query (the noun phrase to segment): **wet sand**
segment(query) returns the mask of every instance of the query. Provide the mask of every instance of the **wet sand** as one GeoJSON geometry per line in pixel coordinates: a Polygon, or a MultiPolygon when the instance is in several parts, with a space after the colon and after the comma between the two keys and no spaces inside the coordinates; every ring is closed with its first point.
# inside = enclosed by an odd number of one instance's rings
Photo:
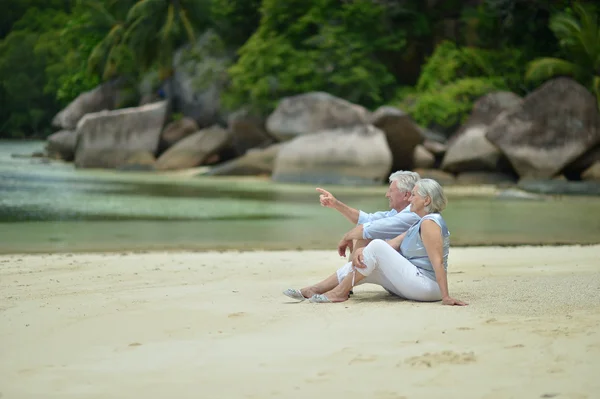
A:
{"type": "Polygon", "coordinates": [[[417,303],[394,298],[375,285],[357,286],[354,297],[342,304],[296,303],[281,294],[283,288],[304,286],[326,276],[344,263],[334,251],[125,253],[0,256],[0,396],[4,398],[325,398],[597,398],[600,384],[600,246],[567,246],[563,247],[461,248],[451,249],[449,275],[451,295],[471,303],[466,308],[446,307],[438,303],[417,303]]]}

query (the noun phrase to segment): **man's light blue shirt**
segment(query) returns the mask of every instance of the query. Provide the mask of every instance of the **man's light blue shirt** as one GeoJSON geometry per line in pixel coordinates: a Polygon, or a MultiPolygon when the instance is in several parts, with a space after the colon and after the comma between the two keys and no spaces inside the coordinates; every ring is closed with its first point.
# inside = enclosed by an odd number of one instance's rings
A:
{"type": "Polygon", "coordinates": [[[359,216],[357,225],[363,224],[363,239],[392,239],[405,232],[414,224],[421,219],[418,215],[410,211],[410,205],[399,212],[394,209],[387,211],[383,211],[369,214],[359,210],[359,216]]]}

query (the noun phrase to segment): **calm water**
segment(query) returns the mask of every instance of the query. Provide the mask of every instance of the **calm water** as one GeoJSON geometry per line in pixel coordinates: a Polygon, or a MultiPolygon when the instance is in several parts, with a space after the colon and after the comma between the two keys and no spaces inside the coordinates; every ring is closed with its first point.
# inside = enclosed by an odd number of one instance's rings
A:
{"type": "MultiPolygon", "coordinates": [[[[262,180],[166,176],[148,173],[76,170],[71,165],[58,163],[43,164],[39,159],[11,157],[12,154],[29,154],[44,147],[41,142],[0,142],[0,253],[126,250],[217,249],[334,249],[342,234],[352,226],[338,213],[320,206],[313,186],[276,184],[262,180]]],[[[453,245],[592,243],[600,242],[600,198],[552,197],[531,201],[449,195],[449,205],[443,214],[450,228],[453,245]]],[[[387,209],[383,186],[374,188],[328,187],[340,199],[351,205],[367,211],[387,209]]]]}

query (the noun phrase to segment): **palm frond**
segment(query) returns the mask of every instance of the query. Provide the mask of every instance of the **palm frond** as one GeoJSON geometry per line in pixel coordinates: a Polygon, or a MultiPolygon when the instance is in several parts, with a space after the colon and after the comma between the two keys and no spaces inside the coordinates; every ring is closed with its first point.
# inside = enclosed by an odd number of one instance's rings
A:
{"type": "Polygon", "coordinates": [[[120,42],[123,36],[124,30],[124,26],[121,24],[115,24],[109,32],[107,36],[107,37],[111,42],[116,44],[116,43],[120,42]]]}
{"type": "Polygon", "coordinates": [[[173,36],[173,32],[175,15],[175,8],[173,4],[170,4],[167,11],[167,14],[165,22],[161,29],[160,34],[162,36],[163,40],[168,40],[168,38],[173,36]]]}
{"type": "Polygon", "coordinates": [[[99,72],[100,66],[103,64],[107,54],[110,47],[110,42],[106,37],[94,47],[88,58],[87,63],[88,70],[91,72],[99,72]]]}
{"type": "Polygon", "coordinates": [[[139,0],[135,5],[131,7],[127,15],[126,21],[132,22],[140,18],[147,18],[151,16],[164,15],[165,9],[167,2],[163,0],[139,0]]]}
{"type": "Polygon", "coordinates": [[[574,63],[564,60],[556,58],[540,58],[529,63],[526,70],[525,79],[531,81],[540,82],[556,76],[563,75],[577,77],[580,73],[579,67],[574,63]]]}
{"type": "Polygon", "coordinates": [[[105,70],[107,61],[112,50],[121,43],[123,32],[123,26],[117,23],[109,32],[100,43],[95,46],[88,58],[88,70],[103,74],[104,75],[103,69],[105,70]],[[105,67],[102,69],[102,64],[105,67]]]}
{"type": "Polygon", "coordinates": [[[195,41],[195,34],[193,26],[188,17],[187,13],[184,9],[180,9],[179,12],[180,18],[186,32],[187,37],[190,42],[194,43],[195,41]]]}
{"type": "Polygon", "coordinates": [[[594,76],[592,84],[594,92],[598,101],[598,106],[600,110],[600,76],[594,76]]]}
{"type": "Polygon", "coordinates": [[[123,43],[121,43],[112,47],[107,56],[105,66],[103,73],[103,79],[108,80],[113,78],[120,74],[124,73],[131,72],[131,68],[126,68],[131,66],[131,51],[127,45],[123,43]]]}
{"type": "Polygon", "coordinates": [[[559,13],[554,15],[550,18],[549,25],[550,28],[554,34],[559,40],[559,42],[565,42],[573,45],[575,37],[579,36],[581,29],[579,22],[572,16],[568,14],[564,13],[559,13]]]}
{"type": "Polygon", "coordinates": [[[124,42],[131,44],[134,42],[133,37],[140,33],[138,26],[144,22],[144,18],[138,18],[132,23],[127,27],[127,29],[124,34],[123,39],[124,42]]]}
{"type": "Polygon", "coordinates": [[[96,0],[80,0],[80,4],[91,11],[93,11],[90,15],[93,19],[94,25],[99,26],[112,26],[117,22],[113,15],[108,11],[100,1],[96,0]]]}
{"type": "Polygon", "coordinates": [[[591,7],[585,6],[579,3],[575,3],[574,8],[581,21],[580,24],[581,28],[579,36],[579,39],[592,65],[594,63],[596,55],[600,52],[600,35],[598,27],[598,18],[596,13],[591,7]]]}

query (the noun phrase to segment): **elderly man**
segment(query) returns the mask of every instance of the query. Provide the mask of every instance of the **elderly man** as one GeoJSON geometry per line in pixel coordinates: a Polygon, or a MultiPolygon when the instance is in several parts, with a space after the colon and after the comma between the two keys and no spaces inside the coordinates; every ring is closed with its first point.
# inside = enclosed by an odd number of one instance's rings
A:
{"type": "MultiPolygon", "coordinates": [[[[350,249],[353,264],[357,266],[359,261],[354,254],[356,249],[364,247],[373,239],[392,239],[404,233],[415,223],[421,219],[418,215],[410,211],[410,199],[412,190],[420,178],[419,173],[408,171],[397,171],[389,176],[389,187],[386,193],[391,210],[372,213],[367,213],[350,207],[337,199],[329,192],[321,188],[316,188],[320,194],[320,205],[337,210],[352,223],[357,225],[345,234],[338,245],[338,252],[341,257],[346,256],[346,248],[350,249]]],[[[295,299],[302,300],[306,299],[300,290],[291,289],[284,291],[284,294],[295,299]]]]}
{"type": "Polygon", "coordinates": [[[338,247],[339,256],[345,256],[345,250],[353,245],[352,240],[391,239],[403,233],[421,218],[410,210],[410,201],[411,191],[420,178],[417,172],[405,171],[397,171],[389,176],[390,185],[386,193],[391,210],[368,214],[362,211],[352,208],[335,198],[332,194],[321,188],[316,189],[321,193],[320,198],[321,205],[337,210],[356,226],[345,234],[338,247]]]}

